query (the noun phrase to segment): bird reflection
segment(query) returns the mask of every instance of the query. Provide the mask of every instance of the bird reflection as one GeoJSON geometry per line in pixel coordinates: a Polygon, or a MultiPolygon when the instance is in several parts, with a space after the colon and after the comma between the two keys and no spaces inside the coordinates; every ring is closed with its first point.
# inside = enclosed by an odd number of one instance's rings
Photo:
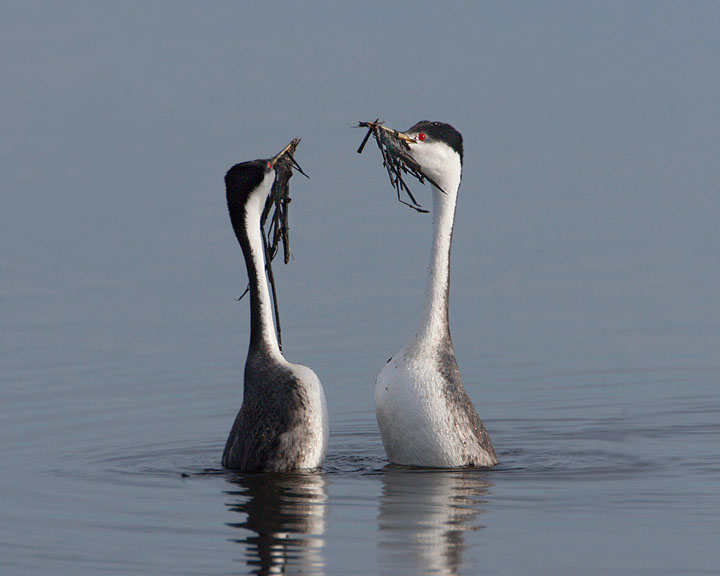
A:
{"type": "Polygon", "coordinates": [[[326,518],[327,491],[323,476],[316,473],[292,474],[248,474],[235,477],[232,481],[239,489],[226,492],[231,497],[228,508],[245,516],[244,521],[228,524],[245,532],[244,536],[232,540],[245,546],[245,553],[247,564],[253,574],[324,574],[323,548],[326,518]]]}
{"type": "Polygon", "coordinates": [[[462,563],[462,553],[466,546],[465,533],[485,528],[477,520],[484,511],[482,507],[491,484],[484,479],[483,473],[477,470],[457,470],[449,471],[388,468],[383,477],[383,487],[378,514],[380,565],[392,570],[393,566],[402,566],[407,573],[457,574],[462,568],[467,569],[462,563]]]}

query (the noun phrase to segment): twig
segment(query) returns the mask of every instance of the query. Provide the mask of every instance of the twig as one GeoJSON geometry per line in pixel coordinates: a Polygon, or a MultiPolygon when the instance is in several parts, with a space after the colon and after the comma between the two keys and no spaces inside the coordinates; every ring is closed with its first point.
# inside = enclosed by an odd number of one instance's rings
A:
{"type": "Polygon", "coordinates": [[[444,193],[443,189],[430,177],[424,173],[420,164],[409,155],[408,137],[392,129],[385,127],[382,121],[377,119],[373,122],[359,122],[358,127],[369,128],[357,152],[362,153],[367,142],[371,135],[375,137],[383,159],[383,165],[386,169],[392,186],[396,189],[398,201],[422,213],[428,213],[417,201],[403,177],[404,174],[409,174],[415,178],[421,183],[429,182],[439,190],[444,193]],[[412,203],[403,200],[401,195],[404,192],[412,203]]]}

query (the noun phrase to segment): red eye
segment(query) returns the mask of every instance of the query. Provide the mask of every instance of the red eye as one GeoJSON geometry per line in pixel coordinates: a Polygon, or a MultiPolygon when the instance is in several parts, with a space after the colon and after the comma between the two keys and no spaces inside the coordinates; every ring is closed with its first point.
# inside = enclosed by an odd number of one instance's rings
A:
{"type": "Polygon", "coordinates": [[[424,133],[419,133],[417,137],[418,140],[420,141],[424,141],[426,138],[426,134],[424,133]]]}

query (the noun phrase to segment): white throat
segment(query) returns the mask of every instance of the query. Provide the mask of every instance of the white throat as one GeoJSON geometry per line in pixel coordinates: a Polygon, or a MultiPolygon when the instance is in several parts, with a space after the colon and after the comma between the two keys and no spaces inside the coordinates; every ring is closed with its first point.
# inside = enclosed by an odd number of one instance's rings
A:
{"type": "Polygon", "coordinates": [[[420,323],[412,343],[422,346],[434,346],[441,340],[449,337],[449,320],[448,315],[450,271],[450,255],[457,196],[461,178],[461,166],[459,157],[457,157],[457,163],[450,168],[431,176],[443,188],[442,192],[433,185],[433,240],[426,287],[420,323]]]}
{"type": "Polygon", "coordinates": [[[250,324],[260,331],[259,336],[265,350],[278,359],[283,360],[278,343],[274,323],[272,307],[266,278],[264,244],[260,227],[260,221],[267,197],[275,179],[275,171],[268,172],[263,181],[256,191],[249,198],[245,206],[246,223],[250,254],[256,273],[256,278],[249,278],[251,287],[251,314],[257,316],[250,324]]]}

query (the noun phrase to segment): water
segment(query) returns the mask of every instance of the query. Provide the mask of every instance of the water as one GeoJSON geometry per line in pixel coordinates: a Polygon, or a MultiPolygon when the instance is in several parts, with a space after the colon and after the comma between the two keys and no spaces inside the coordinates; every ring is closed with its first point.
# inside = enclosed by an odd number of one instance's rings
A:
{"type": "MultiPolygon", "coordinates": [[[[92,329],[83,340],[87,355],[74,351],[73,340],[62,343],[61,328],[73,322],[46,323],[39,319],[37,325],[13,332],[18,340],[38,340],[33,362],[21,353],[7,368],[2,404],[3,512],[0,539],[3,572],[10,574],[199,573],[406,574],[549,573],[714,573],[717,562],[718,512],[720,508],[720,437],[719,366],[664,366],[603,370],[554,370],[540,364],[504,365],[487,358],[464,358],[466,385],[481,409],[502,463],[493,470],[428,471],[388,467],[372,412],[372,367],[357,369],[330,354],[313,362],[324,380],[330,404],[331,442],[323,472],[292,475],[247,475],[225,472],[218,467],[223,444],[240,400],[238,385],[243,356],[227,341],[208,359],[176,357],[172,342],[156,349],[95,342],[92,329]],[[57,353],[47,342],[57,340],[57,353]]],[[[331,341],[331,330],[319,331],[305,346],[312,349],[316,340],[331,341]]],[[[222,305],[232,310],[240,307],[229,299],[222,305]]],[[[18,303],[23,297],[13,294],[4,300],[18,303]]],[[[238,325],[238,347],[245,345],[238,325]]]]}
{"type": "MultiPolygon", "coordinates": [[[[550,8],[421,4],[417,11],[377,5],[292,7],[133,5],[9,3],[3,6],[0,159],[3,177],[0,244],[0,572],[15,575],[50,574],[717,574],[720,559],[720,350],[718,149],[720,85],[712,71],[719,52],[717,7],[660,3],[550,8]],[[449,120],[464,133],[466,150],[452,255],[451,321],[453,340],[466,387],[491,435],[501,463],[492,470],[427,471],[389,467],[384,456],[373,414],[373,381],[386,360],[408,341],[418,317],[430,242],[429,219],[397,204],[374,149],[355,155],[362,133],[348,126],[379,116],[401,129],[423,118],[449,120]],[[291,242],[295,258],[288,267],[276,266],[287,358],[313,367],[325,386],[332,428],[327,460],[322,472],[279,476],[234,474],[218,467],[224,442],[242,400],[241,379],[248,338],[248,302],[235,303],[247,280],[224,205],[223,174],[234,162],[275,153],[295,135],[304,138],[296,156],[312,180],[292,180],[291,242]]],[[[422,204],[430,203],[426,189],[412,189],[422,204]]]]}

